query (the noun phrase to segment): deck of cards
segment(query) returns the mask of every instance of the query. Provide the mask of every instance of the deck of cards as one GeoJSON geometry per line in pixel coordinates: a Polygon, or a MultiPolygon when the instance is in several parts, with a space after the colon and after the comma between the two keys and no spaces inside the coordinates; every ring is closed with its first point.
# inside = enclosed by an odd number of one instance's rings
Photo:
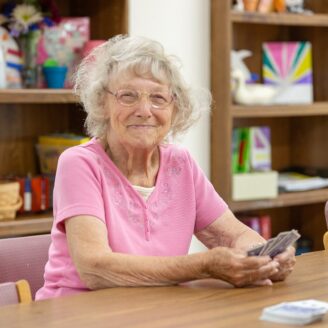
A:
{"type": "Polygon", "coordinates": [[[286,302],[282,303],[272,306],[264,308],[260,317],[261,320],[269,321],[277,323],[289,324],[304,325],[317,321],[322,320],[323,316],[328,312],[328,303],[320,301],[309,299],[311,300],[304,300],[292,302],[286,302]]]}
{"type": "Polygon", "coordinates": [[[296,231],[298,230],[293,230],[281,232],[275,237],[270,239],[265,243],[255,247],[255,248],[250,249],[247,253],[248,256],[263,256],[268,255],[272,258],[286,250],[286,248],[293,244],[296,240],[300,238],[300,234],[296,231]]]}

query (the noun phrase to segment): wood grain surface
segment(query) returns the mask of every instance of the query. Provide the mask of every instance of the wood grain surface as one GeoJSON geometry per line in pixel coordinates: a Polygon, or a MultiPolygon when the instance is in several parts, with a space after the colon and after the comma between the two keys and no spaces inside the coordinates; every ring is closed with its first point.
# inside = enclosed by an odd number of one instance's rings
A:
{"type": "MultiPolygon", "coordinates": [[[[14,328],[19,327],[30,328],[40,327],[44,328],[53,327],[69,328],[74,327],[153,327],[203,327],[240,327],[245,328],[268,327],[278,327],[277,324],[261,321],[259,317],[263,308],[280,302],[307,299],[315,299],[328,302],[328,252],[322,251],[302,255],[297,258],[297,264],[294,271],[285,282],[276,283],[271,287],[234,288],[223,282],[211,280],[200,281],[180,286],[167,287],[115,288],[83,293],[56,299],[34,302],[28,305],[12,305],[0,308],[0,326],[14,328]]],[[[316,327],[327,327],[328,323],[327,315],[323,321],[312,325],[316,327]]],[[[290,327],[287,325],[279,325],[279,327],[290,327]]]]}

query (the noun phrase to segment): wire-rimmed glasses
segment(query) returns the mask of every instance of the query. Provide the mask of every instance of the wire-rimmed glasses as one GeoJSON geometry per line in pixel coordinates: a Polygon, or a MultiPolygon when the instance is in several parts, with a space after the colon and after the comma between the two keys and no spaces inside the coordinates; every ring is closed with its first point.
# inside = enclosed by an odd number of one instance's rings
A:
{"type": "Polygon", "coordinates": [[[133,106],[137,104],[141,101],[143,95],[147,96],[147,98],[150,103],[152,108],[159,109],[164,109],[170,105],[174,99],[174,95],[171,92],[159,91],[149,93],[131,89],[121,89],[115,92],[105,89],[109,93],[115,97],[118,103],[124,106],[129,107],[133,106]]]}

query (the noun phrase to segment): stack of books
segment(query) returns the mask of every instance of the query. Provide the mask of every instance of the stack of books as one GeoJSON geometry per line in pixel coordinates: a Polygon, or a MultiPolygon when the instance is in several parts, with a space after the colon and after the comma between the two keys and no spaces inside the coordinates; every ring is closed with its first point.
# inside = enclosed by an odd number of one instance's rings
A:
{"type": "Polygon", "coordinates": [[[280,192],[293,192],[310,190],[324,188],[328,186],[328,178],[325,178],[317,176],[311,176],[295,172],[285,172],[279,173],[278,180],[278,186],[280,192]]]}

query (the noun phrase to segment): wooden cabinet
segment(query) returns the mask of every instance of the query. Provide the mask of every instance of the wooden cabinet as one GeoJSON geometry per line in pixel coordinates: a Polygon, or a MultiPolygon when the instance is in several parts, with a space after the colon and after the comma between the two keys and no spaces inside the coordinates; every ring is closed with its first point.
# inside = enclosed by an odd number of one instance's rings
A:
{"type": "MultiPolygon", "coordinates": [[[[39,135],[56,132],[66,132],[83,133],[83,126],[85,116],[71,90],[44,89],[40,90],[33,89],[15,90],[1,89],[0,94],[0,176],[34,174],[38,173],[38,162],[35,147],[39,135]]],[[[61,16],[90,16],[90,39],[107,39],[117,34],[124,34],[128,33],[127,18],[127,1],[117,0],[95,0],[91,1],[63,0],[56,0],[61,16]]],[[[18,235],[49,232],[52,222],[52,213],[38,215],[34,214],[18,218],[12,221],[0,221],[0,236],[18,235]]],[[[0,6],[6,1],[0,0],[0,6]]]]}
{"type": "Polygon", "coordinates": [[[305,7],[314,11],[312,15],[291,14],[287,13],[281,14],[239,13],[231,10],[231,0],[211,0],[211,79],[214,102],[211,124],[211,177],[216,189],[228,203],[237,216],[242,212],[270,213],[272,217],[273,235],[284,229],[297,228],[303,236],[313,239],[313,250],[322,249],[322,235],[326,229],[324,219],[324,202],[328,200],[328,189],[315,190],[304,192],[281,194],[275,199],[237,202],[231,200],[232,188],[231,153],[232,128],[256,125],[270,125],[272,137],[272,168],[278,170],[291,166],[310,166],[328,169],[328,67],[327,63],[328,53],[328,2],[324,0],[305,1],[305,7]],[[230,49],[249,49],[254,53],[246,62],[251,71],[261,76],[262,60],[262,44],[267,41],[310,41],[312,45],[313,71],[314,103],[309,105],[242,106],[234,104],[231,99],[230,80],[230,49]]]}

